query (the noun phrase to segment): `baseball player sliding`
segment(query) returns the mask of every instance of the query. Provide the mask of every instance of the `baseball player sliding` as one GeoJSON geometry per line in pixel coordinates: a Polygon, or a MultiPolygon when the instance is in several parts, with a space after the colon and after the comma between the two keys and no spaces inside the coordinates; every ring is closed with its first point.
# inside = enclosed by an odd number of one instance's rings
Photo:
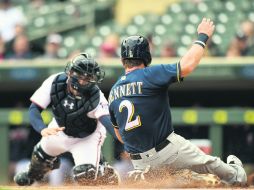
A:
{"type": "Polygon", "coordinates": [[[108,103],[103,94],[97,86],[104,78],[104,73],[95,60],[84,53],[81,53],[72,60],[66,67],[65,72],[54,74],[47,78],[36,92],[32,95],[31,99],[32,103],[29,109],[29,113],[30,121],[34,129],[42,135],[41,141],[35,146],[33,151],[30,165],[28,170],[17,174],[13,180],[18,184],[23,186],[31,185],[36,181],[41,181],[46,173],[54,169],[59,168],[60,162],[58,155],[68,151],[72,154],[75,164],[73,170],[74,178],[80,185],[113,184],[118,184],[119,180],[118,175],[112,167],[106,164],[99,164],[102,145],[106,136],[106,130],[104,126],[114,135],[113,128],[111,124],[108,109],[108,103]],[[50,104],[54,117],[47,128],[43,122],[41,115],[41,111],[49,106],[50,104]]]}
{"type": "Polygon", "coordinates": [[[125,149],[130,155],[135,170],[130,173],[130,178],[136,179],[144,177],[144,172],[148,167],[155,168],[159,168],[162,166],[168,166],[173,169],[188,169],[201,174],[208,173],[215,174],[227,183],[244,185],[246,182],[246,174],[242,166],[242,162],[235,156],[231,155],[227,157],[227,163],[224,163],[220,158],[207,155],[189,141],[178,135],[174,131],[171,120],[170,107],[168,97],[168,86],[174,82],[181,82],[183,77],[188,76],[198,65],[204,53],[207,40],[212,36],[215,27],[213,23],[210,19],[204,18],[197,28],[198,35],[197,39],[178,63],[172,64],[164,64],[153,66],[149,66],[152,60],[148,42],[147,39],[141,36],[131,36],[122,41],[121,48],[121,60],[126,73],[116,82],[112,88],[108,99],[111,119],[118,137],[124,144],[125,149]]]}

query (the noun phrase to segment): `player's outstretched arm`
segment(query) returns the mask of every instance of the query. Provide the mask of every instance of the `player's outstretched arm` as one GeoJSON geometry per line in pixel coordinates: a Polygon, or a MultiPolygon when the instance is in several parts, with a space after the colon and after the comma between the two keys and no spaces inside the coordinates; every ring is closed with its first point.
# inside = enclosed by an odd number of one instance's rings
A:
{"type": "Polygon", "coordinates": [[[47,128],[47,126],[45,125],[41,116],[41,113],[43,109],[39,107],[39,106],[34,103],[32,103],[29,108],[29,116],[30,122],[33,128],[44,137],[49,135],[53,135],[57,133],[59,131],[63,131],[64,129],[64,127],[47,128]]]}
{"type": "Polygon", "coordinates": [[[181,68],[181,77],[184,77],[188,75],[196,68],[200,61],[203,55],[205,50],[205,46],[207,41],[212,35],[214,31],[215,27],[214,23],[210,19],[204,18],[203,19],[197,29],[198,34],[198,38],[187,52],[182,58],[180,62],[181,68]]]}
{"type": "Polygon", "coordinates": [[[42,118],[41,113],[43,109],[34,103],[31,103],[30,107],[29,108],[29,119],[32,126],[38,133],[41,133],[41,129],[42,130],[47,127],[44,123],[42,118]]]}

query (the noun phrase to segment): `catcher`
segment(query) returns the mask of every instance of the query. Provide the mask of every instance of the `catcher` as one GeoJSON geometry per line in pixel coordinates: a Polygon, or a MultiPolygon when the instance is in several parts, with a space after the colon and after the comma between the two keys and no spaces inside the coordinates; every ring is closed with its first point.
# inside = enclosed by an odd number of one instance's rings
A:
{"type": "Polygon", "coordinates": [[[182,78],[188,76],[198,65],[204,53],[207,40],[212,36],[215,26],[211,20],[204,18],[197,28],[198,38],[187,52],[178,63],[172,64],[163,64],[149,67],[152,60],[148,40],[141,36],[131,36],[122,41],[121,48],[121,57],[123,66],[125,69],[125,74],[116,82],[112,88],[108,99],[111,118],[113,124],[117,135],[124,144],[125,149],[130,155],[135,170],[130,173],[130,177],[136,180],[144,177],[148,167],[155,168],[159,168],[166,165],[175,170],[184,169],[188,169],[201,174],[209,173],[217,175],[222,180],[230,184],[237,184],[244,185],[246,182],[246,174],[242,166],[242,162],[235,156],[231,155],[227,158],[227,163],[225,163],[219,158],[207,155],[192,143],[175,133],[172,125],[171,118],[170,107],[168,97],[168,86],[174,82],[180,82],[182,78]]]}
{"type": "Polygon", "coordinates": [[[111,124],[108,109],[108,103],[103,94],[97,85],[103,80],[105,74],[94,59],[90,57],[85,53],[81,53],[72,60],[66,67],[65,72],[54,74],[47,78],[40,87],[32,96],[30,99],[32,103],[29,109],[30,122],[34,129],[42,135],[42,139],[34,148],[30,164],[28,170],[18,174],[14,177],[14,181],[19,185],[24,186],[32,185],[36,181],[41,181],[46,173],[52,170],[59,168],[60,164],[59,155],[65,152],[71,152],[75,163],[73,170],[74,178],[79,184],[84,185],[109,184],[118,184],[119,178],[115,170],[107,164],[100,164],[101,147],[106,136],[106,131],[105,126],[114,135],[113,128],[111,124]],[[51,106],[54,117],[47,127],[43,122],[41,115],[41,111],[49,106],[51,106]]]}

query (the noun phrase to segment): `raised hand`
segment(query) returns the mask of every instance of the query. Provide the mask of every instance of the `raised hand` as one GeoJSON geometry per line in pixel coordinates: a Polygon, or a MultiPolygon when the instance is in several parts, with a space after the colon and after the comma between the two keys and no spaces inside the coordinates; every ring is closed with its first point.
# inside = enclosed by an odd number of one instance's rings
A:
{"type": "Polygon", "coordinates": [[[201,22],[198,26],[197,30],[198,34],[203,33],[207,35],[209,37],[211,37],[214,31],[215,27],[214,22],[207,18],[203,18],[201,22]]]}

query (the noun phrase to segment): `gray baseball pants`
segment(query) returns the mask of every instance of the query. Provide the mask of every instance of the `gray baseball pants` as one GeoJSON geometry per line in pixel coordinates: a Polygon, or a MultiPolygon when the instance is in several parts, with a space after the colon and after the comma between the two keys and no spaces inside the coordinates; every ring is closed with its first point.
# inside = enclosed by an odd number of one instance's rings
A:
{"type": "Polygon", "coordinates": [[[245,173],[244,169],[237,165],[232,164],[227,164],[217,157],[211,156],[206,154],[202,151],[195,145],[181,136],[176,134],[173,131],[167,138],[170,143],[161,150],[157,152],[155,148],[148,151],[139,154],[140,159],[132,159],[132,162],[135,169],[144,170],[148,165],[152,168],[157,168],[161,166],[166,165],[170,166],[170,168],[178,170],[181,169],[189,169],[195,172],[204,174],[209,173],[217,175],[222,180],[230,184],[237,183],[246,183],[245,173]]]}

